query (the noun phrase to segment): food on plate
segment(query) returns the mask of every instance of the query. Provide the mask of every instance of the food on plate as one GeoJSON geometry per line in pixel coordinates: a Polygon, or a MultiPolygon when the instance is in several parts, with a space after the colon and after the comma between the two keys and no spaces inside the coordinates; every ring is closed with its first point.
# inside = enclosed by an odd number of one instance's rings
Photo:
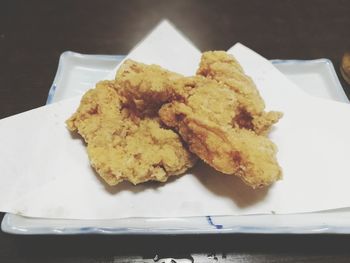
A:
{"type": "Polygon", "coordinates": [[[157,111],[161,105],[172,97],[174,88],[176,81],[183,76],[179,74],[166,70],[157,65],[148,65],[128,59],[122,64],[116,74],[116,85],[119,93],[124,100],[124,104],[143,112],[148,112],[153,110],[157,111]]]}
{"type": "Polygon", "coordinates": [[[203,54],[196,76],[188,77],[166,70],[157,65],[148,65],[127,59],[120,67],[114,81],[100,82],[95,89],[89,91],[85,94],[77,111],[67,122],[69,129],[77,132],[85,139],[91,164],[102,177],[112,186],[126,179],[135,184],[151,180],[164,182],[169,176],[183,173],[194,164],[196,158],[192,153],[214,168],[222,173],[239,176],[245,183],[253,188],[257,188],[269,185],[281,178],[282,173],[276,158],[277,148],[267,135],[273,124],[281,118],[282,113],[273,111],[266,113],[264,102],[253,82],[245,73],[237,61],[230,55],[222,51],[214,51],[203,54]]]}
{"type": "Polygon", "coordinates": [[[239,125],[242,128],[253,130],[258,134],[267,134],[273,124],[277,122],[283,115],[279,112],[274,111],[266,112],[264,111],[265,105],[254,83],[250,77],[246,75],[237,60],[231,55],[223,51],[210,51],[203,53],[197,74],[204,76],[207,78],[215,80],[225,85],[235,92],[238,102],[238,106],[236,110],[237,113],[235,123],[239,125]]]}
{"type": "Polygon", "coordinates": [[[78,132],[84,139],[87,144],[87,151],[91,164],[102,178],[110,185],[115,185],[124,180],[129,181],[134,184],[150,181],[156,181],[165,182],[172,175],[177,175],[181,174],[194,165],[195,158],[184,146],[178,134],[171,130],[162,126],[158,117],[145,116],[141,116],[135,111],[123,107],[121,98],[117,93],[114,81],[101,81],[95,88],[90,90],[83,96],[79,108],[66,123],[68,127],[71,131],[78,132]]]}
{"type": "MultiPolygon", "coordinates": [[[[267,134],[274,123],[275,123],[282,117],[282,113],[275,111],[264,112],[265,105],[264,102],[250,77],[244,74],[243,70],[237,61],[230,55],[223,51],[204,52],[197,73],[200,76],[204,76],[208,81],[201,80],[202,84],[211,85],[214,89],[225,87],[229,88],[235,96],[237,102],[234,107],[234,115],[230,122],[232,127],[239,127],[244,129],[253,130],[256,134],[263,135],[267,134]],[[211,84],[214,80],[215,85],[211,84]]],[[[157,111],[161,105],[172,100],[180,100],[186,96],[186,91],[191,88],[190,85],[184,86],[184,81],[181,81],[184,77],[179,74],[166,70],[157,65],[148,65],[130,60],[126,60],[119,69],[116,76],[116,84],[121,95],[124,99],[126,104],[142,111],[157,111]]]]}
{"type": "Polygon", "coordinates": [[[116,81],[128,102],[134,105],[142,105],[142,109],[150,109],[154,110],[160,107],[159,114],[162,120],[167,126],[172,127],[177,131],[188,145],[190,150],[218,171],[228,174],[234,174],[239,176],[249,185],[255,188],[267,185],[281,178],[281,169],[277,162],[276,157],[277,147],[265,136],[271,127],[283,115],[278,112],[264,112],[265,105],[259,93],[251,79],[245,75],[242,69],[236,60],[225,52],[207,52],[203,54],[197,77],[183,77],[154,65],[147,65],[129,60],[118,71],[116,81]]]}
{"type": "Polygon", "coordinates": [[[159,112],[161,119],[167,126],[172,127],[177,131],[188,145],[190,150],[212,167],[223,173],[237,175],[248,185],[254,188],[265,186],[270,184],[281,178],[281,169],[278,164],[276,158],[277,147],[265,136],[257,134],[252,130],[242,128],[232,123],[238,113],[236,112],[238,101],[237,97],[233,91],[226,86],[213,80],[208,80],[202,77],[193,77],[180,80],[187,91],[187,96],[183,96],[178,100],[175,99],[168,103],[162,106],[159,112]]]}

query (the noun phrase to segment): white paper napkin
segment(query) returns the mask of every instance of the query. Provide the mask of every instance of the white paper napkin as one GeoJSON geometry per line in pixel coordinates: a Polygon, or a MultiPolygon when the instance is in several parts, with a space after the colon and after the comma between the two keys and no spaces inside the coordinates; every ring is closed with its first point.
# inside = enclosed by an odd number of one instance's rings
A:
{"type": "MultiPolygon", "coordinates": [[[[75,110],[79,103],[79,98],[73,98],[0,120],[0,210],[34,217],[89,219],[100,219],[130,217],[176,217],[214,215],[235,215],[265,213],[297,213],[346,207],[350,207],[350,198],[348,192],[349,177],[347,157],[350,156],[350,124],[346,121],[350,114],[350,105],[314,98],[305,94],[287,79],[266,60],[247,48],[238,44],[229,51],[233,53],[256,83],[264,98],[269,109],[282,110],[285,115],[270,135],[279,148],[278,158],[284,173],[284,179],[267,189],[253,190],[246,186],[236,177],[219,174],[206,165],[197,165],[190,174],[175,178],[164,184],[153,183],[136,186],[125,183],[112,187],[106,186],[89,164],[84,144],[80,138],[67,131],[64,122],[75,110]]],[[[194,74],[199,61],[200,53],[190,43],[167,22],[163,22],[140,44],[131,53],[129,57],[145,63],[156,63],[186,75],[194,74]]]]}
{"type": "MultiPolygon", "coordinates": [[[[182,34],[168,21],[165,20],[160,23],[134,48],[120,64],[127,59],[132,59],[139,62],[143,62],[149,64],[157,64],[168,69],[169,70],[180,73],[184,75],[192,75],[197,67],[202,53],[182,34]]],[[[119,67],[119,64],[107,77],[107,79],[114,79],[116,72],[119,67]]]]}

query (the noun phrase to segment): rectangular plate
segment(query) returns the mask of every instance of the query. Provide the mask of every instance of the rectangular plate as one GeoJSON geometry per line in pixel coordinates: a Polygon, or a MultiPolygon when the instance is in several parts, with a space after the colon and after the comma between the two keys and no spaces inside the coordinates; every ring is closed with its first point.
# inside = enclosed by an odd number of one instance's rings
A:
{"type": "MultiPolygon", "coordinates": [[[[177,218],[132,218],[108,220],[73,220],[30,218],[7,213],[3,219],[1,227],[4,232],[15,234],[197,234],[220,233],[267,233],[290,234],[337,233],[341,234],[350,233],[350,208],[313,213],[278,215],[217,216],[177,218]]],[[[61,55],[57,72],[46,103],[56,102],[63,99],[75,96],[81,96],[98,81],[104,79],[113,68],[125,57],[123,56],[93,55],[85,55],[68,51],[61,55]]],[[[272,60],[273,64],[283,73],[305,91],[311,95],[346,103],[350,103],[340,84],[331,61],[327,59],[318,59],[316,60],[272,60]]]]}

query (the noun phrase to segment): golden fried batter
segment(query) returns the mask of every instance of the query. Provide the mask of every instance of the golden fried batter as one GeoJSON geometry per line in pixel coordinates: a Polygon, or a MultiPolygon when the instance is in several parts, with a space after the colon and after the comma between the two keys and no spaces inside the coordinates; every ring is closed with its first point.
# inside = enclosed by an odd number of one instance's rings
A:
{"type": "Polygon", "coordinates": [[[254,188],[268,185],[281,178],[281,170],[276,159],[276,146],[265,136],[272,124],[280,118],[280,113],[274,112],[264,113],[264,103],[250,78],[245,75],[237,62],[229,56],[223,56],[219,51],[219,57],[207,56],[202,59],[201,69],[204,70],[204,65],[210,65],[204,78],[203,71],[197,71],[200,75],[193,77],[183,77],[165,70],[158,66],[150,66],[132,61],[128,61],[126,65],[120,68],[117,75],[116,82],[121,94],[127,98],[126,103],[133,104],[139,109],[156,109],[161,106],[159,113],[162,121],[168,126],[174,128],[188,145],[190,150],[207,163],[219,171],[228,174],[234,174],[239,176],[249,185],[254,188]],[[214,73],[212,64],[218,79],[212,78],[210,74],[214,73]],[[234,66],[234,70],[228,69],[234,66]],[[230,74],[235,76],[229,78],[230,74]]]}
{"type": "Polygon", "coordinates": [[[259,93],[254,83],[249,76],[245,75],[242,68],[234,57],[223,51],[210,51],[203,53],[197,74],[210,79],[213,79],[225,85],[234,91],[237,97],[239,104],[237,110],[237,119],[234,121],[242,128],[253,130],[258,134],[267,134],[273,124],[277,122],[282,116],[282,113],[273,111],[269,112],[264,112],[265,106],[264,102],[259,93]]]}
{"type": "Polygon", "coordinates": [[[89,157],[93,167],[111,186],[127,179],[135,184],[150,180],[165,181],[171,175],[182,173],[194,164],[194,158],[184,147],[178,135],[171,130],[163,128],[161,122],[177,131],[192,152],[220,172],[239,176],[248,185],[254,188],[268,185],[281,178],[281,170],[276,159],[277,147],[265,136],[271,127],[283,115],[278,112],[264,112],[265,105],[252,80],[246,75],[237,61],[226,52],[204,52],[196,77],[184,77],[155,65],[147,65],[130,60],[125,61],[118,71],[115,81],[107,81],[99,83],[96,88],[86,93],[77,112],[67,122],[68,128],[82,135],[87,143],[89,157]]]}
{"type": "Polygon", "coordinates": [[[105,181],[110,185],[115,185],[124,180],[126,180],[136,184],[152,180],[163,182],[167,180],[169,176],[183,173],[190,167],[194,165],[194,158],[184,147],[178,135],[171,130],[161,127],[159,118],[144,117],[140,119],[134,111],[122,107],[122,102],[121,97],[117,94],[114,82],[108,81],[104,81],[97,84],[96,88],[88,91],[83,97],[80,105],[76,112],[67,122],[69,130],[78,132],[86,141],[88,154],[91,164],[105,181]]]}
{"type": "MultiPolygon", "coordinates": [[[[274,124],[282,117],[282,113],[274,111],[264,112],[265,105],[256,88],[252,80],[244,74],[243,70],[239,64],[234,58],[223,51],[204,52],[200,64],[197,74],[204,76],[208,79],[207,83],[203,80],[200,82],[215,89],[225,86],[232,90],[237,98],[237,102],[234,110],[234,115],[230,121],[230,126],[252,130],[259,135],[266,135],[274,124]],[[214,79],[216,84],[213,84],[214,79]]],[[[161,105],[172,100],[178,100],[186,96],[188,89],[192,89],[190,85],[183,85],[187,81],[181,81],[184,77],[179,74],[166,70],[157,65],[148,65],[130,60],[126,60],[116,74],[116,85],[119,93],[124,99],[124,103],[142,112],[155,112],[159,109],[161,105]]]]}
{"type": "Polygon", "coordinates": [[[180,74],[174,73],[166,70],[157,65],[146,65],[142,63],[139,63],[129,59],[124,62],[119,69],[116,75],[116,84],[118,92],[124,99],[123,103],[140,111],[158,110],[160,106],[172,96],[175,83],[176,80],[182,77],[180,74]]]}
{"type": "Polygon", "coordinates": [[[234,92],[225,86],[221,86],[217,82],[204,79],[200,77],[194,77],[181,79],[185,86],[189,85],[193,88],[188,90],[187,97],[182,97],[180,101],[175,100],[165,105],[160,109],[159,114],[162,120],[167,126],[175,128],[188,145],[190,150],[207,163],[219,171],[228,174],[233,174],[241,177],[245,183],[254,188],[265,186],[270,184],[281,178],[281,170],[277,162],[276,157],[277,148],[269,139],[250,130],[240,128],[232,124],[232,120],[235,119],[235,109],[238,102],[234,92]]]}

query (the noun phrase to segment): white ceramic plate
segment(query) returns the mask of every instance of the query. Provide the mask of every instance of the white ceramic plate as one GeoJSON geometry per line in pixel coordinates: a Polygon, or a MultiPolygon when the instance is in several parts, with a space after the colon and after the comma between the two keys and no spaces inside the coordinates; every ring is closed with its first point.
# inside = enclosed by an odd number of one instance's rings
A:
{"type": "MultiPolygon", "coordinates": [[[[267,233],[290,234],[335,233],[345,234],[350,232],[350,209],[338,209],[324,212],[297,214],[279,215],[217,216],[177,218],[133,218],[109,220],[66,220],[30,218],[12,214],[6,214],[1,225],[3,232],[15,234],[138,234],[196,234],[219,233],[267,233]]],[[[82,95],[85,91],[94,86],[97,81],[103,79],[125,56],[85,55],[67,51],[61,55],[56,76],[49,93],[47,103],[55,102],[69,97],[82,95]]],[[[274,65],[301,88],[312,95],[347,103],[349,102],[340,84],[331,61],[326,59],[316,60],[273,60],[274,65]]]]}

